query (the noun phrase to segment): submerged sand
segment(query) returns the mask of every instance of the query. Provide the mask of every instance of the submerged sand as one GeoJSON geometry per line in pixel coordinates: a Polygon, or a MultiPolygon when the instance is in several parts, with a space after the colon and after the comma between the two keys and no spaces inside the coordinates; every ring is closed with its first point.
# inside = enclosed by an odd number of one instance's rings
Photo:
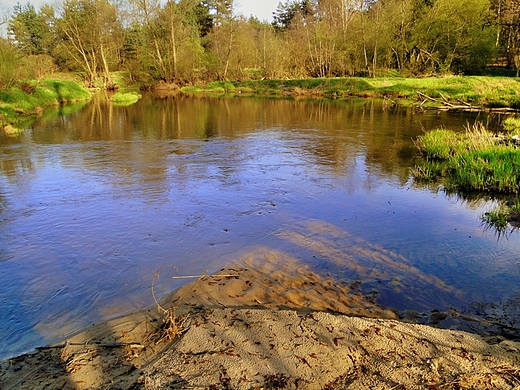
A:
{"type": "Polygon", "coordinates": [[[491,341],[475,334],[400,321],[398,313],[378,307],[372,298],[361,293],[357,282],[342,282],[322,277],[297,260],[273,251],[260,250],[213,275],[204,277],[186,285],[161,301],[161,306],[166,312],[154,307],[94,326],[64,341],[0,363],[0,389],[516,389],[520,389],[520,343],[496,337],[491,341]],[[165,325],[166,314],[174,315],[177,330],[165,325]]]}

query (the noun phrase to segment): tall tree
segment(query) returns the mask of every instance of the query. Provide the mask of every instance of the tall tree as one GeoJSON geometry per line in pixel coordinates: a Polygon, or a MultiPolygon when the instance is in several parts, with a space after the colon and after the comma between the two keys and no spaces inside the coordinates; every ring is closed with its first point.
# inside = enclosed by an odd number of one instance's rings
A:
{"type": "Polygon", "coordinates": [[[14,40],[21,52],[31,55],[42,54],[47,54],[51,51],[49,35],[51,33],[51,29],[46,20],[41,14],[37,13],[33,5],[29,3],[23,6],[19,2],[14,8],[14,13],[8,24],[8,33],[14,40]]]}
{"type": "Polygon", "coordinates": [[[151,0],[134,0],[135,11],[131,29],[126,29],[127,43],[125,50],[132,59],[131,63],[139,63],[143,72],[148,74],[152,80],[160,80],[170,83],[183,83],[194,79],[197,69],[203,66],[204,40],[211,28],[213,19],[209,13],[209,7],[201,1],[191,0],[169,1],[162,5],[157,1],[151,0]]]}
{"type": "Polygon", "coordinates": [[[211,52],[213,56],[213,70],[212,72],[217,79],[226,80],[228,75],[233,49],[235,44],[238,24],[238,20],[234,13],[235,4],[234,0],[213,0],[207,3],[211,5],[211,12],[214,19],[213,28],[209,37],[211,44],[211,52]]]}
{"type": "Polygon", "coordinates": [[[284,3],[280,2],[277,8],[273,14],[273,26],[279,30],[286,30],[298,19],[305,19],[315,14],[315,5],[312,0],[288,0],[284,3]]]}
{"type": "Polygon", "coordinates": [[[520,70],[520,0],[492,0],[491,9],[494,15],[494,23],[497,27],[496,44],[500,49],[502,54],[506,59],[508,66],[517,70],[517,77],[519,76],[520,70]]]}
{"type": "Polygon", "coordinates": [[[74,64],[84,71],[86,80],[90,86],[93,86],[99,73],[103,74],[104,86],[109,89],[114,87],[110,72],[109,59],[118,57],[118,52],[121,46],[121,26],[117,18],[116,8],[106,0],[63,0],[59,14],[55,19],[55,23],[61,34],[62,39],[60,44],[70,56],[74,64]]]}

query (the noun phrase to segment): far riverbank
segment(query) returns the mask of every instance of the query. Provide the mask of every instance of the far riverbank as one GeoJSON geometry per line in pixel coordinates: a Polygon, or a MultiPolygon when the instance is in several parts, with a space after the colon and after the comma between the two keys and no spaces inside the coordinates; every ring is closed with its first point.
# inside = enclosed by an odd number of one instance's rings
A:
{"type": "Polygon", "coordinates": [[[452,109],[483,109],[516,110],[520,109],[520,79],[508,77],[474,76],[449,76],[445,77],[413,78],[389,77],[367,78],[324,78],[302,79],[235,81],[218,81],[199,86],[186,86],[179,89],[183,93],[233,94],[277,96],[314,97],[341,98],[346,97],[385,98],[401,104],[415,104],[423,108],[452,109]]]}
{"type": "MultiPolygon", "coordinates": [[[[414,105],[420,109],[463,110],[487,110],[516,111],[520,109],[520,79],[509,77],[471,76],[457,76],[418,78],[386,77],[370,78],[328,78],[231,81],[217,81],[206,84],[182,86],[161,84],[149,86],[139,85],[134,83],[126,85],[124,74],[118,74],[118,85],[121,91],[134,90],[138,88],[165,89],[186,94],[206,94],[214,96],[238,95],[242,96],[255,95],[274,97],[292,97],[296,98],[309,97],[337,98],[358,97],[387,99],[390,104],[414,105]]],[[[0,125],[7,133],[14,132],[24,119],[39,116],[47,108],[68,103],[89,101],[93,94],[81,85],[81,81],[72,74],[69,80],[21,80],[8,90],[0,91],[0,125]]]]}

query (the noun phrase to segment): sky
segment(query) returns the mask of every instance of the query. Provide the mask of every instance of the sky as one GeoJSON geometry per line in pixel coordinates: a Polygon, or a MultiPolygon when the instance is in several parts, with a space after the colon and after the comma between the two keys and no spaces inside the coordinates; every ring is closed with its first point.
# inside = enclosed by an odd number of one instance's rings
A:
{"type": "MultiPolygon", "coordinates": [[[[247,17],[253,15],[257,16],[259,20],[263,21],[266,20],[271,23],[272,19],[272,14],[276,9],[281,0],[237,0],[237,12],[247,17]]],[[[7,7],[11,10],[14,5],[19,2],[23,5],[29,2],[37,8],[43,3],[52,3],[52,0],[0,0],[1,8],[7,7]]]]}
{"type": "MultiPolygon", "coordinates": [[[[281,0],[238,0],[238,12],[242,13],[246,17],[253,15],[257,16],[260,21],[266,20],[270,22],[272,21],[272,14],[276,9],[278,5],[281,0]]],[[[282,3],[286,3],[283,0],[282,3]]]]}

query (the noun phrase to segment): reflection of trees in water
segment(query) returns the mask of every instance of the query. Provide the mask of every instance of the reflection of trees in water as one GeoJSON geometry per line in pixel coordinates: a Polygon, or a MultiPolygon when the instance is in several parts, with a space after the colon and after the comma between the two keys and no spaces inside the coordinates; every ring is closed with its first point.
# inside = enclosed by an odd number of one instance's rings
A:
{"type": "MultiPolygon", "coordinates": [[[[361,162],[366,168],[363,186],[376,186],[383,175],[393,177],[403,185],[407,182],[414,151],[412,141],[422,130],[436,127],[440,120],[452,120],[447,113],[433,115],[417,114],[412,109],[396,106],[389,107],[382,101],[371,100],[277,99],[241,97],[217,98],[200,95],[191,97],[180,94],[145,94],[138,103],[127,107],[113,106],[104,94],[97,96],[79,112],[55,119],[53,123],[45,122],[36,123],[27,140],[20,139],[20,144],[75,144],[71,149],[63,148],[58,151],[60,160],[85,159],[73,162],[90,170],[110,173],[114,182],[126,183],[130,180],[166,181],[168,170],[173,164],[179,173],[188,170],[183,161],[171,157],[200,152],[202,145],[191,142],[171,143],[176,140],[189,140],[198,141],[218,137],[237,139],[251,136],[261,130],[270,132],[265,136],[281,142],[304,164],[326,170],[336,176],[353,177],[361,162]],[[103,141],[117,141],[109,146],[98,143],[103,141]]],[[[7,173],[32,168],[34,157],[28,150],[25,157],[0,161],[0,169],[7,173]]],[[[233,164],[235,170],[240,170],[240,161],[233,164]]],[[[265,155],[272,154],[267,145],[265,155]]]]}

